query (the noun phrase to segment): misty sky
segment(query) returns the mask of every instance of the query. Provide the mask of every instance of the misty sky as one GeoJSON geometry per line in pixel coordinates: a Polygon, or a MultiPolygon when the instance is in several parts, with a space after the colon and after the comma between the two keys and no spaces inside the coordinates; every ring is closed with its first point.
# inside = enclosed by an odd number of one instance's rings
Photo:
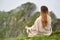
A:
{"type": "Polygon", "coordinates": [[[30,2],[35,3],[37,7],[37,11],[40,11],[40,7],[43,5],[46,5],[48,7],[49,11],[53,11],[58,18],[60,18],[60,0],[0,0],[0,11],[9,11],[21,5],[22,4],[27,3],[25,2],[30,2]]]}

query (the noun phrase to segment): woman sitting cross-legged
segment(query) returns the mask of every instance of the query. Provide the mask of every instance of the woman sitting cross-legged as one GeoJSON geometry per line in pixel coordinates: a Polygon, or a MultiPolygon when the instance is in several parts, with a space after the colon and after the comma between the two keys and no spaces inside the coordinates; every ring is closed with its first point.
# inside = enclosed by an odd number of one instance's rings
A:
{"type": "Polygon", "coordinates": [[[40,35],[44,35],[48,36],[51,35],[52,31],[51,22],[51,18],[49,14],[48,9],[46,6],[41,6],[41,11],[40,16],[39,16],[31,27],[26,27],[27,31],[28,37],[33,37],[39,34],[40,35]]]}

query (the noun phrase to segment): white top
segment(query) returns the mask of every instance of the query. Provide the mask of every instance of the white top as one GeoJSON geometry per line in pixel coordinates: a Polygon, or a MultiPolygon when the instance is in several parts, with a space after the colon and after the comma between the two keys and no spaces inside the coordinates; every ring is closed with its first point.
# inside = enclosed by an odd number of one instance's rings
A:
{"type": "Polygon", "coordinates": [[[45,30],[42,26],[41,20],[41,16],[37,18],[33,25],[31,26],[33,27],[28,27],[26,28],[27,30],[28,37],[32,37],[37,35],[38,34],[47,35],[47,36],[51,35],[52,31],[51,22],[51,17],[48,15],[47,17],[48,23],[46,27],[45,26],[45,30]]]}

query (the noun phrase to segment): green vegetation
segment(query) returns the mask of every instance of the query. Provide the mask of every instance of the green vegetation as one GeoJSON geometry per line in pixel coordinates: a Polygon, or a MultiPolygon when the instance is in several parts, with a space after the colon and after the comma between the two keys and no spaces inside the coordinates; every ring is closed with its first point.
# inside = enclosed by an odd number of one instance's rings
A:
{"type": "Polygon", "coordinates": [[[51,34],[53,35],[47,36],[43,36],[41,35],[30,38],[28,37],[18,37],[6,38],[2,39],[5,40],[60,40],[60,30],[58,31],[56,31],[51,34]]]}
{"type": "Polygon", "coordinates": [[[27,37],[27,35],[25,27],[27,26],[31,27],[34,23],[38,16],[39,17],[40,16],[40,12],[34,12],[36,8],[36,5],[33,3],[28,2],[24,4],[23,4],[15,9],[12,10],[8,12],[0,11],[0,40],[59,40],[60,38],[59,39],[60,35],[60,19],[56,18],[55,14],[54,14],[51,10],[50,15],[52,19],[52,26],[51,24],[53,31],[53,32],[51,36],[41,36],[41,35],[30,38],[27,37]]]}

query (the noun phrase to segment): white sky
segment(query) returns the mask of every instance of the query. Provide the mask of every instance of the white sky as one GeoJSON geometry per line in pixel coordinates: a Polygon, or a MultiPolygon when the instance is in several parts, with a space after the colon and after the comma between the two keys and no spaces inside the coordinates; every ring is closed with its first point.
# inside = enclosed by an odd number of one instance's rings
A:
{"type": "Polygon", "coordinates": [[[37,11],[41,11],[40,10],[41,5],[46,5],[49,9],[49,11],[53,11],[58,18],[60,18],[60,11],[59,13],[60,9],[60,0],[0,0],[0,11],[9,11],[21,5],[22,4],[27,3],[25,2],[30,2],[35,3],[37,7],[37,11]]]}

